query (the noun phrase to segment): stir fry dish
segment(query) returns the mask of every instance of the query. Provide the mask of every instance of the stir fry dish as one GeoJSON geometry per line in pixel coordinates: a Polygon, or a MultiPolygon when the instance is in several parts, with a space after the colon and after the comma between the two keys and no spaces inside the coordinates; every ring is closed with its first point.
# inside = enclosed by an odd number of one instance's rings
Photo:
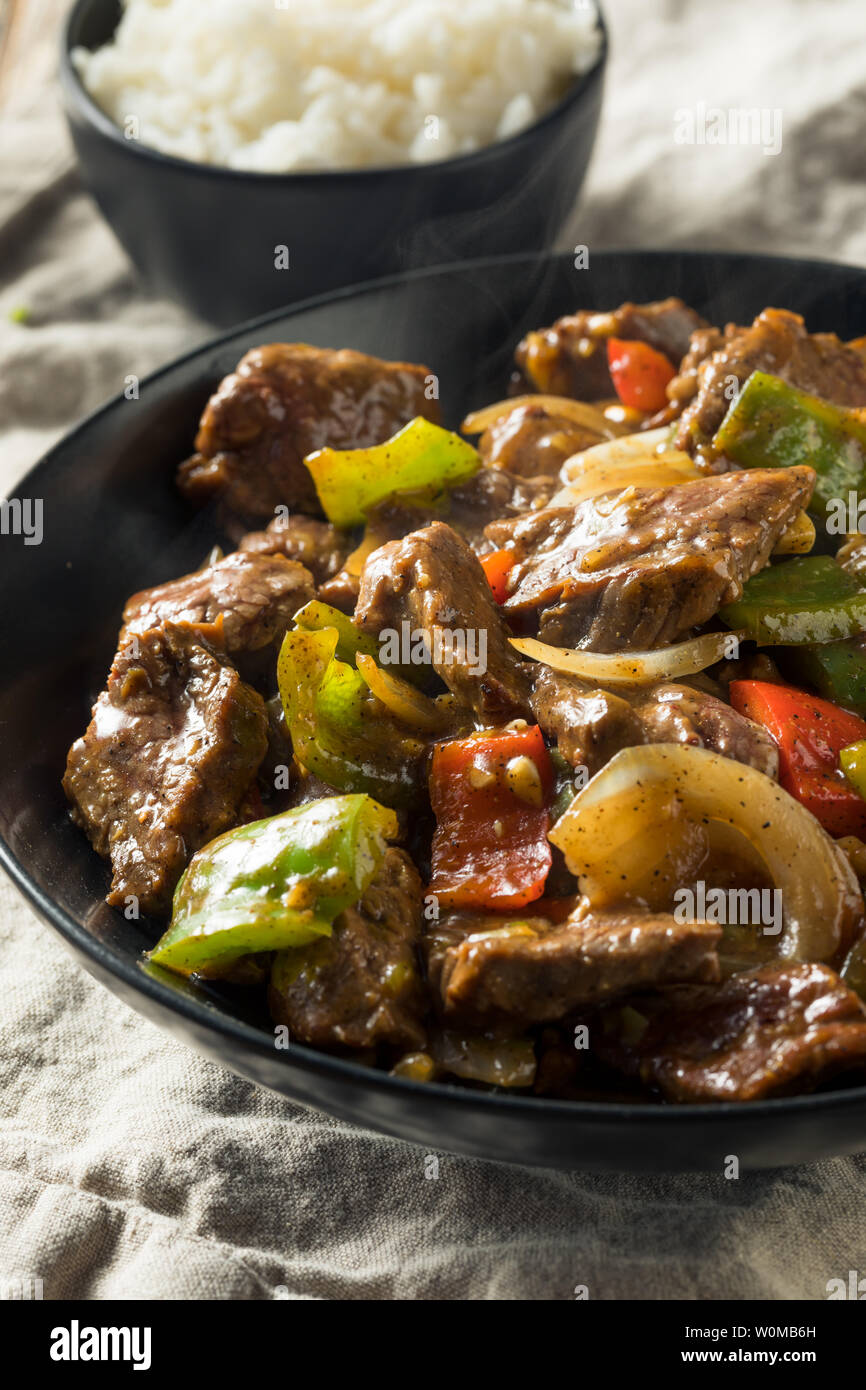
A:
{"type": "Polygon", "coordinates": [[[446,430],[432,368],[299,344],[268,344],[248,353],[205,406],[193,454],[178,467],[177,486],[191,508],[208,508],[221,542],[198,571],[133,595],[124,608],[115,659],[86,731],[70,750],[63,784],[76,822],[112,868],[108,904],[153,926],[146,968],[260,993],[279,1045],[319,1047],[418,1081],[446,1080],[543,1096],[665,1102],[746,1101],[866,1079],[866,378],[866,343],[808,331],[799,315],[769,307],[749,326],[714,327],[675,298],[568,315],[518,344],[509,395],[446,430]]]}

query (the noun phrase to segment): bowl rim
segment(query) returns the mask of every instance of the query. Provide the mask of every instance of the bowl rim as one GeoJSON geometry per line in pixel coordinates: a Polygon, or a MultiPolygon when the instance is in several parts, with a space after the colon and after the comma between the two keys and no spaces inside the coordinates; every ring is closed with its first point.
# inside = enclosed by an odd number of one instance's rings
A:
{"type": "Polygon", "coordinates": [[[479,150],[423,164],[409,162],[365,167],[275,172],[239,169],[188,159],[163,152],[138,140],[127,140],[119,127],[89,94],[72,59],[71,32],[83,12],[100,0],[76,0],[61,28],[59,71],[62,87],[69,103],[74,105],[104,138],[137,157],[179,172],[273,185],[280,182],[312,185],[327,178],[344,180],[384,179],[431,171],[469,171],[494,154],[506,157],[525,145],[527,149],[536,136],[558,123],[581,98],[592,82],[603,73],[609,54],[609,33],[600,0],[593,0],[601,40],[598,53],[591,66],[577,76],[559,100],[536,120],[516,134],[484,146],[479,150]]]}
{"type": "MultiPolygon", "coordinates": [[[[26,868],[0,832],[0,865],[35,911],[73,948],[134,992],[146,995],[160,1012],[178,1015],[198,1028],[213,1033],[250,1053],[271,1059],[281,1055],[292,1069],[389,1096],[403,1095],[487,1117],[499,1112],[516,1120],[549,1119],[563,1123],[600,1122],[627,1131],[642,1121],[662,1124],[671,1133],[699,1122],[726,1126],[732,1119],[747,1124],[771,1118],[834,1111],[860,1111],[866,1103],[866,1084],[821,1092],[744,1102],[720,1101],[678,1105],[638,1100],[634,1102],[577,1100],[477,1091],[447,1082],[418,1082],[298,1043],[280,1054],[267,1033],[169,985],[141,968],[141,956],[132,960],[111,951],[107,943],[80,924],[31,878],[26,868]]],[[[363,296],[411,281],[493,266],[551,267],[554,262],[572,260],[569,252],[519,252],[415,269],[323,293],[248,320],[202,342],[143,378],[142,385],[150,385],[198,357],[206,360],[235,339],[267,327],[270,323],[346,298],[363,296]]],[[[846,272],[866,282],[866,269],[850,263],[764,253],[673,247],[646,251],[630,247],[596,253],[596,259],[634,258],[663,261],[673,256],[695,261],[715,256],[752,265],[788,263],[805,273],[846,272]]],[[[14,486],[13,498],[95,423],[112,413],[124,400],[119,393],[92,412],[54,444],[14,486]]]]}

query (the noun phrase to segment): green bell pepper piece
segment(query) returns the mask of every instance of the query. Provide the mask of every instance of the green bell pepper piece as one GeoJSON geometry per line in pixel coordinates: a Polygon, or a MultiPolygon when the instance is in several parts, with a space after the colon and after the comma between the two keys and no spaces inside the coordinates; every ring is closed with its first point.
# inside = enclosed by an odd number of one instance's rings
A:
{"type": "Polygon", "coordinates": [[[847,779],[862,797],[866,800],[866,739],[843,748],[840,753],[840,765],[847,779]]]}
{"type": "Polygon", "coordinates": [[[794,647],[786,654],[785,671],[797,682],[812,685],[819,694],[843,707],[866,716],[866,638],[860,636],[847,641],[794,647]]]}
{"type": "Polygon", "coordinates": [[[421,783],[420,759],[426,745],[411,736],[387,713],[354,667],[336,660],[339,632],[331,626],[320,631],[293,630],[285,636],[278,659],[277,678],[287,724],[297,760],[328,785],[347,791],[366,792],[388,806],[408,806],[421,783]]]}
{"type": "Polygon", "coordinates": [[[479,453],[462,438],[418,416],[384,444],[364,449],[340,450],[325,448],[308,455],[304,461],[312,475],[325,515],[337,526],[348,528],[363,523],[367,513],[374,505],[397,492],[447,488],[473,475],[481,465],[479,453]]]}
{"type": "Polygon", "coordinates": [[[361,632],[352,619],[335,608],[318,600],[313,600],[305,605],[294,617],[296,627],[309,631],[321,631],[327,628],[337,628],[338,640],[335,655],[341,661],[353,665],[359,652],[376,658],[378,654],[378,645],[373,638],[361,632]]]}
{"type": "MultiPolygon", "coordinates": [[[[378,641],[371,636],[362,632],[350,618],[335,608],[318,600],[313,600],[303,607],[294,617],[296,627],[309,631],[320,631],[326,628],[336,628],[339,637],[335,655],[338,660],[354,666],[359,654],[369,655],[379,662],[381,653],[378,641]]],[[[400,664],[395,667],[397,673],[412,684],[421,687],[427,684],[429,677],[429,670],[423,666],[405,666],[400,664]]]]}
{"type": "Polygon", "coordinates": [[[364,794],[326,798],[224,833],[194,855],[175,891],[171,924],[149,957],[152,962],[183,974],[206,973],[211,966],[221,972],[229,962],[247,954],[301,946],[330,933],[334,919],[362,895],[380,864],[388,841],[398,834],[397,815],[364,794]]]}
{"type": "Polygon", "coordinates": [[[866,630],[866,591],[829,556],[796,556],[767,568],[747,581],[740,599],[723,607],[719,615],[732,629],[741,630],[760,645],[796,645],[833,642],[849,638],[866,630]]]}
{"type": "Polygon", "coordinates": [[[744,468],[781,467],[806,464],[816,470],[817,478],[810,510],[826,515],[833,502],[848,501],[850,492],[866,497],[866,423],[853,412],[796,389],[775,376],[755,370],[731,404],[712,442],[713,452],[723,454],[744,468]]]}
{"type": "Polygon", "coordinates": [[[560,752],[558,748],[554,747],[550,749],[550,758],[553,766],[555,778],[553,799],[550,808],[550,821],[552,827],[566,811],[577,794],[578,788],[575,782],[575,771],[571,765],[560,752]]]}

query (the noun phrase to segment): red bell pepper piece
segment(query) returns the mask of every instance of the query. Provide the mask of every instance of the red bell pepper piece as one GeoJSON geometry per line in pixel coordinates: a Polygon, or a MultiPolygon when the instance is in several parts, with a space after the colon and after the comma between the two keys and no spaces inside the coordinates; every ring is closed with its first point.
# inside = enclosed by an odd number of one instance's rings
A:
{"type": "Polygon", "coordinates": [[[838,837],[849,835],[866,838],[866,803],[847,779],[839,764],[839,753],[845,747],[866,737],[866,722],[828,701],[788,686],[753,680],[738,680],[730,684],[730,700],[735,710],[765,727],[779,748],[781,785],[812,812],[829,834],[838,837]]]}
{"type": "Polygon", "coordinates": [[[507,577],[515,563],[515,553],[508,549],[500,549],[480,557],[480,561],[483,568],[495,600],[499,604],[504,603],[508,596],[507,577]]]}
{"type": "Polygon", "coordinates": [[[438,744],[433,753],[430,778],[430,797],[437,824],[433,839],[431,891],[443,907],[519,908],[542,897],[552,860],[551,848],[547,837],[550,823],[549,807],[554,787],[553,766],[538,725],[519,729],[506,728],[438,744]]]}
{"type": "Polygon", "coordinates": [[[649,412],[655,412],[667,406],[666,385],[676,374],[676,369],[663,353],[640,341],[628,341],[610,337],[607,343],[608,365],[616,392],[623,405],[649,412]]]}

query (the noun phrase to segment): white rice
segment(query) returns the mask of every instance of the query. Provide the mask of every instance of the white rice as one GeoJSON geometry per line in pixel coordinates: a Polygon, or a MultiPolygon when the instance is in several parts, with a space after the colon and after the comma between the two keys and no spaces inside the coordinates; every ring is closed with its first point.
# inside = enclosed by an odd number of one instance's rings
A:
{"type": "Polygon", "coordinates": [[[596,58],[600,42],[592,0],[125,0],[125,13],[112,43],[93,53],[78,49],[73,56],[88,92],[128,137],[187,160],[265,172],[351,168],[431,162],[473,151],[514,134],[535,121],[596,58]]]}

